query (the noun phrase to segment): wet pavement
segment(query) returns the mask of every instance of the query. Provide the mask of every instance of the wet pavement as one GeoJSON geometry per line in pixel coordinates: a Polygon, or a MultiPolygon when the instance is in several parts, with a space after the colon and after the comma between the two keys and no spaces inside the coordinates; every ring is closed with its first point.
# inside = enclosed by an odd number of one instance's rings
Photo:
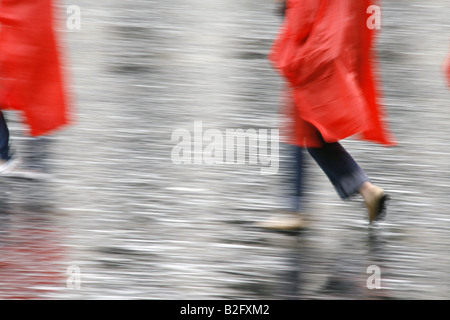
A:
{"type": "Polygon", "coordinates": [[[81,10],[81,30],[69,30],[65,27],[66,9],[73,2],[63,1],[59,8],[75,108],[73,125],[54,135],[37,141],[27,137],[14,114],[8,114],[13,146],[28,164],[47,167],[54,177],[48,181],[2,178],[0,182],[0,298],[71,299],[450,299],[449,249],[450,233],[450,147],[447,142],[450,131],[450,94],[443,82],[440,66],[448,50],[450,9],[446,0],[383,1],[382,28],[378,43],[385,99],[389,122],[399,144],[391,149],[351,139],[343,143],[376,183],[390,192],[391,199],[386,220],[369,227],[361,198],[345,202],[339,199],[325,176],[311,160],[307,159],[307,197],[306,212],[311,227],[301,233],[271,232],[255,228],[253,224],[274,215],[283,205],[281,194],[285,176],[282,170],[277,175],[261,175],[261,165],[239,164],[174,164],[171,155],[176,143],[170,139],[177,128],[193,132],[195,123],[201,122],[204,129],[278,129],[281,81],[267,61],[266,56],[281,21],[273,1],[245,0],[110,1],[97,3],[81,0],[75,3],[81,10]],[[380,268],[380,288],[368,289],[371,266],[380,268]]]}

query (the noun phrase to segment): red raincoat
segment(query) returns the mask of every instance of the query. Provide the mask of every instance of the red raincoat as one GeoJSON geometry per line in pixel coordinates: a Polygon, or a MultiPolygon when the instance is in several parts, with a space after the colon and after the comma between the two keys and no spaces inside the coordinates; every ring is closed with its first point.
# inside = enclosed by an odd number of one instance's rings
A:
{"type": "Polygon", "coordinates": [[[284,23],[271,49],[269,57],[275,67],[287,81],[289,94],[294,106],[288,112],[292,120],[294,132],[288,137],[289,142],[299,145],[312,147],[319,146],[316,128],[320,133],[326,142],[334,142],[358,134],[362,139],[386,145],[395,144],[383,121],[383,113],[379,101],[379,95],[376,85],[372,55],[374,31],[367,26],[367,20],[371,17],[367,12],[372,0],[287,0],[287,9],[284,23]]]}
{"type": "Polygon", "coordinates": [[[34,0],[30,1],[0,0],[0,108],[17,110],[22,112],[31,134],[35,136],[45,134],[62,126],[68,122],[67,111],[67,99],[62,74],[56,36],[53,26],[53,12],[52,0],[34,0]]]}

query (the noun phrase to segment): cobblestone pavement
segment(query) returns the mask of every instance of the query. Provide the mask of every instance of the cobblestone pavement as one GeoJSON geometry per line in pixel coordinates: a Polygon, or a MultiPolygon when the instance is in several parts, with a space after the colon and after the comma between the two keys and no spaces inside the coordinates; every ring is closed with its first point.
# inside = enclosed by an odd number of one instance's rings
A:
{"type": "Polygon", "coordinates": [[[450,116],[450,92],[444,87],[440,66],[448,49],[450,32],[448,3],[444,0],[383,1],[382,6],[382,27],[378,45],[388,119],[399,144],[391,149],[350,139],[343,143],[375,181],[391,193],[387,220],[370,227],[360,198],[342,203],[325,177],[311,160],[307,160],[307,214],[311,227],[300,233],[269,232],[253,227],[254,223],[270,216],[280,208],[283,171],[276,175],[261,175],[261,165],[239,164],[209,165],[173,164],[171,154],[176,143],[170,139],[176,129],[193,131],[195,122],[201,122],[204,129],[277,129],[281,82],[266,60],[267,52],[281,22],[273,2],[268,0],[175,0],[65,1],[59,8],[75,108],[73,125],[54,135],[38,141],[27,138],[14,114],[9,115],[14,148],[29,164],[46,165],[55,178],[48,181],[33,181],[5,178],[0,181],[0,298],[105,299],[450,299],[449,251],[450,219],[450,148],[448,144],[450,116]],[[69,4],[81,8],[81,29],[71,31],[64,26],[69,4]],[[378,266],[381,278],[381,288],[369,289],[370,266],[378,266]]]}

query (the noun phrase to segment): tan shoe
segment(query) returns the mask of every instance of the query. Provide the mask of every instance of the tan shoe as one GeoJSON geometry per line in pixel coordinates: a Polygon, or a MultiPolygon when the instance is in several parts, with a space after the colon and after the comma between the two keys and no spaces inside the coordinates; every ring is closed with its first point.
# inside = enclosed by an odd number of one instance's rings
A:
{"type": "Polygon", "coordinates": [[[287,231],[300,230],[305,228],[306,224],[304,220],[299,213],[291,212],[283,212],[271,217],[267,220],[263,222],[257,224],[258,227],[266,229],[277,230],[283,230],[287,231]]]}
{"type": "Polygon", "coordinates": [[[365,199],[364,202],[366,206],[368,211],[369,223],[371,223],[374,221],[381,220],[386,214],[386,201],[388,200],[388,196],[383,189],[376,186],[374,186],[370,192],[370,196],[365,199]]]}

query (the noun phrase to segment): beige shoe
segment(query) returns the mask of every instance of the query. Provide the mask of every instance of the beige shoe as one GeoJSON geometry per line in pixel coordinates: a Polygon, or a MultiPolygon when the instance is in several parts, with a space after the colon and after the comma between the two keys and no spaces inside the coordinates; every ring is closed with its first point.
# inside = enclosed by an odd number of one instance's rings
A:
{"type": "Polygon", "coordinates": [[[370,196],[365,199],[364,202],[367,208],[368,212],[369,219],[369,223],[382,219],[386,214],[386,208],[385,204],[388,199],[388,196],[383,189],[376,186],[374,186],[370,193],[370,196]]]}
{"type": "Polygon", "coordinates": [[[286,230],[284,231],[300,230],[305,228],[306,224],[304,220],[299,213],[292,212],[288,212],[284,213],[279,213],[278,215],[271,217],[267,220],[263,222],[257,224],[258,227],[266,229],[277,230],[286,230]]]}

